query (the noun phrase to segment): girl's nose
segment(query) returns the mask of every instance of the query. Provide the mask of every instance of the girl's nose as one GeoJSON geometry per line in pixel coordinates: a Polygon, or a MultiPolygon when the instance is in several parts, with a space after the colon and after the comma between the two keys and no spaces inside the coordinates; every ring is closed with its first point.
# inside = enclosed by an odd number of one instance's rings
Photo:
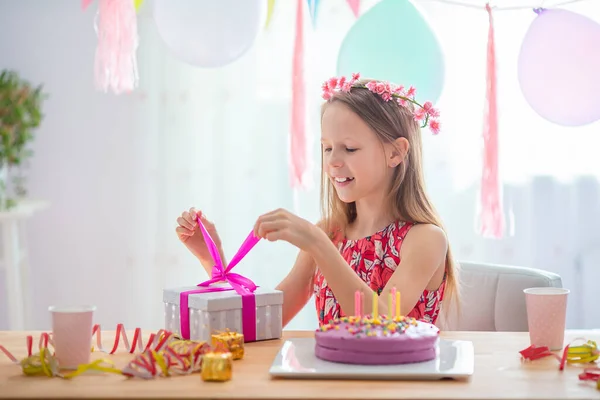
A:
{"type": "Polygon", "coordinates": [[[342,166],[343,164],[343,160],[339,152],[333,151],[332,151],[329,156],[328,161],[329,166],[332,167],[338,168],[342,166]]]}

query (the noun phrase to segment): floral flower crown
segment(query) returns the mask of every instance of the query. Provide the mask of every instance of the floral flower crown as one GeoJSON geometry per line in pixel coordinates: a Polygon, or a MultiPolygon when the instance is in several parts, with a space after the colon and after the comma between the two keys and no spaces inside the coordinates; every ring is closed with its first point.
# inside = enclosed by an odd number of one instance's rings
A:
{"type": "Polygon", "coordinates": [[[383,100],[387,102],[393,99],[402,107],[407,107],[410,102],[415,106],[412,112],[414,120],[422,123],[421,128],[428,126],[434,135],[439,133],[440,129],[439,116],[439,111],[433,107],[432,103],[428,101],[421,105],[414,98],[417,90],[412,86],[407,90],[402,86],[398,86],[385,82],[381,82],[372,80],[365,83],[357,83],[360,77],[360,73],[353,73],[351,80],[347,80],[345,76],[331,78],[323,83],[322,87],[323,93],[322,98],[328,101],[333,97],[335,89],[344,92],[349,92],[353,88],[364,88],[380,96],[383,100]]]}

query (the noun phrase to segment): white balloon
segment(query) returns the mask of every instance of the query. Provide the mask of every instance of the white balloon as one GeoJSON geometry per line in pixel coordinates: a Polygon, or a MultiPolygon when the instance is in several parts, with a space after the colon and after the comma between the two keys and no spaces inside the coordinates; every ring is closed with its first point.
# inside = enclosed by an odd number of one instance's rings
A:
{"type": "Polygon", "coordinates": [[[177,58],[189,64],[201,67],[219,67],[230,63],[241,57],[253,44],[262,26],[264,17],[263,4],[265,0],[154,0],[154,18],[160,35],[166,44],[177,58]]]}

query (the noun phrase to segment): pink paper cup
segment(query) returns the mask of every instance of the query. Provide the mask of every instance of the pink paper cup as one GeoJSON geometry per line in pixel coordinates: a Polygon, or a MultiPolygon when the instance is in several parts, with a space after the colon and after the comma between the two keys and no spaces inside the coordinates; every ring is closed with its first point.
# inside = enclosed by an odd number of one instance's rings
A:
{"type": "Polygon", "coordinates": [[[530,339],[531,345],[538,346],[546,346],[552,351],[562,350],[564,343],[564,337],[566,322],[567,298],[570,292],[568,289],[551,287],[525,288],[527,315],[530,339]]]}
{"type": "Polygon", "coordinates": [[[58,363],[60,369],[76,369],[80,365],[89,363],[91,355],[91,346],[93,322],[93,313],[97,307],[85,305],[86,306],[64,306],[66,307],[53,306],[49,307],[52,317],[52,338],[58,363]]]}

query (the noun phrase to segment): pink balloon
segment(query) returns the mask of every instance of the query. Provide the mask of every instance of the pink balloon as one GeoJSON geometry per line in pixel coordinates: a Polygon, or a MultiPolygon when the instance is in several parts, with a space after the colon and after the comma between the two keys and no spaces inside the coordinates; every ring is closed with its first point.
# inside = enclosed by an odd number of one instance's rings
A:
{"type": "Polygon", "coordinates": [[[562,9],[541,10],[529,28],[523,41],[518,60],[518,77],[521,89],[528,103],[542,117],[556,124],[567,126],[579,126],[588,124],[600,119],[600,24],[582,15],[562,9]]]}

